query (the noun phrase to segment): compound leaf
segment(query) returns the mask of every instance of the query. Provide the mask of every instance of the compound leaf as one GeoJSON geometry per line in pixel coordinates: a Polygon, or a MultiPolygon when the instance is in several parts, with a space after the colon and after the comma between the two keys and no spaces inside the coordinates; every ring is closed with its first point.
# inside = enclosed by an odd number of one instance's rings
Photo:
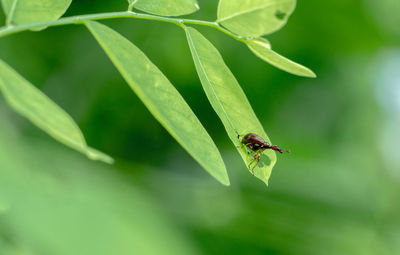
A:
{"type": "Polygon", "coordinates": [[[220,182],[229,186],[229,181],[225,166],[218,150],[216,146],[196,116],[176,89],[157,67],[149,60],[145,54],[132,43],[120,34],[108,27],[99,23],[92,21],[87,21],[85,24],[104,50],[126,81],[154,116],[167,130],[189,153],[195,159],[199,162],[201,166],[220,182]]]}
{"type": "MultiPolygon", "coordinates": [[[[186,31],[187,38],[198,74],[209,101],[222,122],[230,138],[235,146],[242,146],[236,132],[240,134],[255,133],[261,136],[267,141],[269,140],[262,126],[256,116],[245,94],[235,78],[225,63],[219,52],[203,35],[193,28],[187,26],[186,31]]],[[[263,153],[262,162],[254,170],[255,176],[267,183],[276,160],[276,156],[273,151],[268,150],[263,153]]],[[[237,148],[247,167],[252,160],[252,155],[249,155],[245,148],[237,148]]]]}
{"type": "Polygon", "coordinates": [[[1,0],[7,19],[7,25],[18,25],[31,23],[48,21],[57,19],[63,15],[70,5],[72,0],[1,0]]]}
{"type": "Polygon", "coordinates": [[[197,0],[172,0],[174,1],[168,0],[129,0],[128,2],[135,7],[135,8],[148,13],[164,16],[178,16],[190,14],[199,10],[200,9],[197,0]]]}
{"type": "Polygon", "coordinates": [[[275,32],[276,31],[286,24],[289,17],[295,9],[296,0],[220,0],[218,10],[218,18],[217,22],[219,23],[233,32],[241,36],[248,37],[257,37],[275,32]]]}
{"type": "Polygon", "coordinates": [[[87,146],[86,142],[78,126],[68,114],[58,106],[39,90],[30,83],[4,62],[0,59],[0,90],[4,95],[6,100],[13,109],[28,119],[38,127],[60,142],[86,155],[93,160],[100,160],[109,163],[113,162],[112,158],[87,146]]]}
{"type": "Polygon", "coordinates": [[[315,73],[306,67],[294,62],[291,60],[284,57],[272,50],[269,43],[266,39],[262,38],[259,38],[248,41],[247,44],[251,51],[260,58],[274,66],[282,70],[299,76],[310,77],[314,78],[316,77],[315,73]]]}

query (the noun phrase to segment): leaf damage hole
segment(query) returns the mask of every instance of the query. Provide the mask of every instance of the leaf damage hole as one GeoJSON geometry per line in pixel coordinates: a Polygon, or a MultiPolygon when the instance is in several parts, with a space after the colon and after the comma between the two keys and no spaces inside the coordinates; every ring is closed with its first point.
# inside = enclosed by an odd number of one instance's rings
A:
{"type": "Polygon", "coordinates": [[[286,13],[279,10],[278,9],[275,13],[276,18],[280,20],[282,20],[286,17],[286,13]]]}

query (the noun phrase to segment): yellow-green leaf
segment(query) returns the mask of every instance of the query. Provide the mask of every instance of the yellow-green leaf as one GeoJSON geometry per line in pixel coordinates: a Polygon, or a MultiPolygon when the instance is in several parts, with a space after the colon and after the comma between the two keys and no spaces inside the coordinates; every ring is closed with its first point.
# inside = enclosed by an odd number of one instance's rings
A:
{"type": "Polygon", "coordinates": [[[276,31],[286,24],[289,17],[295,9],[296,0],[220,0],[218,10],[218,18],[217,22],[221,24],[233,32],[241,36],[248,37],[257,37],[275,32],[276,31]]]}
{"type": "Polygon", "coordinates": [[[190,14],[199,10],[200,9],[197,0],[172,0],[174,1],[168,0],[129,0],[130,4],[134,6],[135,8],[145,12],[163,16],[178,16],[190,14]]]}
{"type": "Polygon", "coordinates": [[[274,66],[282,70],[296,75],[315,78],[316,77],[315,73],[311,70],[289,59],[288,59],[273,51],[269,43],[266,39],[262,38],[258,38],[253,40],[248,41],[247,44],[251,51],[260,58],[274,66]]]}
{"type": "Polygon", "coordinates": [[[86,142],[78,126],[68,114],[58,106],[39,90],[30,83],[4,62],[0,59],[0,90],[4,95],[6,100],[13,109],[28,119],[38,127],[60,142],[80,152],[85,154],[90,158],[94,160],[100,160],[109,163],[113,162],[112,158],[87,146],[86,142]]]}
{"type": "Polygon", "coordinates": [[[149,60],[145,54],[132,43],[120,34],[108,27],[99,23],[92,21],[87,21],[86,25],[124,78],[130,86],[154,116],[167,130],[189,153],[195,159],[199,162],[201,166],[220,182],[229,186],[229,181],[225,166],[218,150],[216,146],[196,116],[176,89],[157,67],[149,60]]]}
{"type": "MultiPolygon", "coordinates": [[[[203,35],[193,28],[187,26],[186,31],[187,38],[198,74],[209,101],[221,120],[230,138],[235,146],[242,146],[237,136],[236,131],[240,134],[255,133],[263,137],[266,141],[270,141],[262,126],[256,116],[245,94],[235,78],[229,69],[218,51],[203,35]]],[[[266,150],[263,155],[259,166],[254,169],[255,176],[267,183],[271,173],[272,169],[276,162],[276,155],[272,150],[266,150]]],[[[246,166],[253,160],[252,156],[247,153],[246,148],[238,148],[238,150],[246,165],[246,166]]]]}
{"type": "Polygon", "coordinates": [[[62,16],[68,8],[72,0],[1,0],[7,19],[7,24],[12,25],[18,25],[46,21],[55,20],[62,16]]]}

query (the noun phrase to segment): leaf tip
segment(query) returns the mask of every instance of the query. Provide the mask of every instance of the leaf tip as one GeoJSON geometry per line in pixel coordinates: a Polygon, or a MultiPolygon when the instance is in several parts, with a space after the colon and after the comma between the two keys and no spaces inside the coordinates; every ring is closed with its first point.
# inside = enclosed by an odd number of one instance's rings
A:
{"type": "Polygon", "coordinates": [[[225,186],[230,186],[230,181],[227,175],[226,176],[223,180],[218,180],[225,186]]]}
{"type": "Polygon", "coordinates": [[[224,165],[222,169],[220,168],[223,171],[213,172],[209,172],[212,176],[213,177],[219,182],[225,186],[230,186],[230,182],[229,177],[226,170],[225,165],[224,165]]]}
{"type": "Polygon", "coordinates": [[[314,72],[310,70],[311,74],[309,77],[312,78],[317,78],[317,76],[314,72]]]}
{"type": "Polygon", "coordinates": [[[99,151],[89,147],[87,148],[87,152],[86,154],[88,158],[92,160],[96,160],[101,161],[108,164],[112,164],[114,163],[114,159],[111,157],[99,151]]]}
{"type": "Polygon", "coordinates": [[[306,67],[304,67],[304,71],[302,76],[309,78],[317,78],[317,75],[310,69],[306,67]]]}

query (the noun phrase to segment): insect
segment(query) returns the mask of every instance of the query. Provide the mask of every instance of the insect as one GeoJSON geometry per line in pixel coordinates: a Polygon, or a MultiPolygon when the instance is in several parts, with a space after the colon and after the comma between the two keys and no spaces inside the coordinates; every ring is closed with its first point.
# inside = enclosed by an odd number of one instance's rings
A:
{"type": "Polygon", "coordinates": [[[285,151],[289,153],[291,152],[288,150],[282,149],[280,148],[276,145],[271,145],[258,135],[253,133],[249,133],[245,135],[241,135],[236,131],[239,140],[242,136],[243,137],[241,141],[240,141],[242,145],[236,147],[241,148],[245,146],[251,149],[254,153],[253,159],[248,166],[249,169],[251,169],[253,176],[254,174],[254,169],[258,164],[260,161],[261,155],[264,150],[269,149],[282,153],[285,151]],[[251,166],[255,161],[257,163],[251,168],[250,168],[251,166]]]}

